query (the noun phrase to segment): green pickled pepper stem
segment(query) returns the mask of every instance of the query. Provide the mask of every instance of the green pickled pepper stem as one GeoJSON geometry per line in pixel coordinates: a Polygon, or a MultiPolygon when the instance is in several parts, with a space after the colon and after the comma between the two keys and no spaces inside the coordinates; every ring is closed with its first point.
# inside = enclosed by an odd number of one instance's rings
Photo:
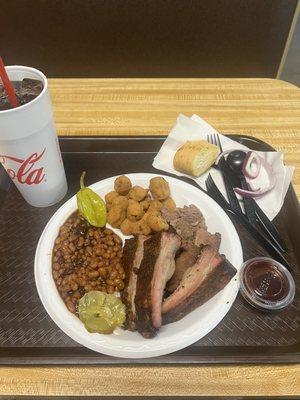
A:
{"type": "Polygon", "coordinates": [[[81,174],[80,181],[80,189],[76,195],[77,199],[77,205],[80,213],[92,226],[99,227],[104,227],[106,223],[107,216],[107,212],[105,203],[100,196],[91,189],[84,186],[84,178],[86,173],[85,171],[81,174]]]}
{"type": "Polygon", "coordinates": [[[85,188],[84,182],[85,174],[86,176],[86,171],[83,171],[80,178],[80,188],[83,189],[85,188]]]}

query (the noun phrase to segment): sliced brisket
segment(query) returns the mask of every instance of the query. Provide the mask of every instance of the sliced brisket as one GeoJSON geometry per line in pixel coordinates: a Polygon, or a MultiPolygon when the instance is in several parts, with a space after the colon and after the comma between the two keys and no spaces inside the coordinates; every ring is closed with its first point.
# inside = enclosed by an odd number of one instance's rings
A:
{"type": "Polygon", "coordinates": [[[177,233],[182,239],[184,243],[193,242],[195,235],[196,231],[200,228],[206,229],[205,220],[200,210],[194,205],[189,205],[182,208],[176,208],[172,213],[165,209],[162,210],[163,215],[167,222],[175,229],[177,233]]]}
{"type": "Polygon", "coordinates": [[[147,238],[148,237],[141,235],[130,239],[126,239],[123,251],[122,260],[122,264],[125,271],[125,279],[124,283],[125,285],[124,289],[122,293],[122,300],[126,307],[126,317],[125,328],[132,331],[136,331],[136,315],[135,298],[136,290],[137,274],[143,257],[144,249],[144,243],[147,238]]]}
{"type": "Polygon", "coordinates": [[[175,269],[174,273],[172,277],[168,282],[166,288],[169,293],[172,293],[179,285],[186,270],[192,266],[193,266],[197,259],[201,251],[201,247],[198,247],[191,243],[186,245],[186,246],[180,254],[175,260],[175,269]]]}
{"type": "Polygon", "coordinates": [[[216,250],[218,251],[220,246],[221,241],[221,237],[220,233],[210,234],[206,229],[200,228],[196,231],[195,235],[194,242],[196,246],[210,245],[211,246],[216,250]]]}
{"type": "Polygon", "coordinates": [[[179,286],[174,293],[165,300],[162,306],[162,311],[163,323],[166,324],[179,320],[192,311],[203,304],[224,288],[236,273],[236,270],[223,255],[219,255],[213,247],[209,246],[205,246],[202,251],[200,256],[194,265],[186,271],[179,286]]]}
{"type": "Polygon", "coordinates": [[[175,266],[174,258],[176,253],[180,246],[181,240],[177,234],[170,232],[159,232],[150,237],[144,244],[144,256],[139,269],[138,274],[136,287],[135,304],[137,316],[136,326],[138,331],[146,338],[154,337],[161,325],[161,310],[163,294],[166,283],[173,274],[175,266]]]}

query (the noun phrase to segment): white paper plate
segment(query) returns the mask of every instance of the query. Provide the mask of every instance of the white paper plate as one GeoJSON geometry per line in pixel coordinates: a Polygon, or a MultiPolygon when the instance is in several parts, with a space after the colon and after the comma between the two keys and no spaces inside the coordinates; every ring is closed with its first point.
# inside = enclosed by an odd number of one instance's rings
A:
{"type": "MultiPolygon", "coordinates": [[[[75,195],[61,207],[50,220],[42,233],[36,250],[34,271],[37,289],[41,300],[46,310],[55,323],[70,337],[82,345],[97,352],[113,356],[127,358],[144,358],[164,355],[187,347],[209,333],[224,317],[229,310],[237,295],[239,287],[236,275],[224,289],[202,306],[198,308],[179,321],[162,327],[154,339],[144,339],[140,334],[118,329],[111,335],[105,335],[87,332],[84,326],[77,317],[68,311],[56,288],[52,275],[51,267],[52,249],[60,227],[65,221],[77,208],[75,195]]],[[[242,266],[243,258],[241,244],[237,233],[231,221],[222,209],[208,196],[193,186],[174,178],[164,177],[170,184],[171,194],[179,207],[191,204],[195,204],[203,213],[210,233],[220,232],[222,237],[220,252],[226,255],[227,259],[238,269],[242,266]]],[[[115,176],[98,182],[90,186],[94,190],[102,197],[113,188],[115,176]]],[[[133,184],[148,187],[150,178],[160,175],[138,173],[126,175],[131,179],[133,184]]],[[[113,229],[117,233],[124,239],[120,231],[113,229]]]]}

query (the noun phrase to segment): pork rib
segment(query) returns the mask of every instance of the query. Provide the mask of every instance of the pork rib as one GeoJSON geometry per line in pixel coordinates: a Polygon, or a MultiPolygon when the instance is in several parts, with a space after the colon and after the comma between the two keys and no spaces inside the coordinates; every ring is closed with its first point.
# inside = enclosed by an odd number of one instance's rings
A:
{"type": "Polygon", "coordinates": [[[204,247],[200,256],[194,265],[186,271],[179,286],[174,293],[165,300],[162,306],[162,315],[164,324],[172,323],[179,320],[198,307],[206,302],[227,285],[237,271],[229,262],[224,255],[219,255],[215,249],[209,245],[204,247]]]}
{"type": "Polygon", "coordinates": [[[181,240],[177,234],[169,232],[161,232],[155,234],[144,243],[144,256],[139,269],[136,288],[135,303],[137,315],[137,319],[136,326],[138,331],[146,338],[150,338],[155,336],[162,323],[161,315],[161,311],[163,294],[166,283],[170,278],[174,271],[175,266],[174,257],[181,244],[181,240]]]}
{"type": "Polygon", "coordinates": [[[130,239],[126,239],[123,251],[122,259],[122,263],[125,273],[125,278],[124,282],[125,286],[122,295],[122,300],[125,305],[126,309],[126,316],[125,329],[133,331],[137,330],[136,329],[136,313],[135,300],[136,290],[137,274],[143,257],[144,249],[144,243],[147,238],[148,237],[141,235],[130,239]]]}

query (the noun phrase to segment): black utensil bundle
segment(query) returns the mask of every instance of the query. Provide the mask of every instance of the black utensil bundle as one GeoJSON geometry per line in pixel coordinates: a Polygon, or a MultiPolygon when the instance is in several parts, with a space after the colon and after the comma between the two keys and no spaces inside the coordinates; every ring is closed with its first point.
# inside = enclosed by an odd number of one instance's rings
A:
{"type": "MultiPolygon", "coordinates": [[[[232,164],[228,163],[224,158],[221,158],[216,166],[221,172],[224,182],[229,203],[225,198],[216,185],[210,173],[206,181],[207,194],[215,200],[225,211],[230,216],[234,215],[237,219],[260,244],[267,252],[279,261],[290,270],[294,269],[289,264],[284,255],[287,250],[287,246],[273,223],[269,219],[253,198],[243,198],[245,214],[242,211],[239,201],[233,188],[236,187],[241,187],[245,189],[249,189],[244,175],[236,168],[232,168],[232,164]]],[[[218,135],[209,135],[207,141],[218,146],[222,154],[223,151],[222,146],[218,135]]]]}

